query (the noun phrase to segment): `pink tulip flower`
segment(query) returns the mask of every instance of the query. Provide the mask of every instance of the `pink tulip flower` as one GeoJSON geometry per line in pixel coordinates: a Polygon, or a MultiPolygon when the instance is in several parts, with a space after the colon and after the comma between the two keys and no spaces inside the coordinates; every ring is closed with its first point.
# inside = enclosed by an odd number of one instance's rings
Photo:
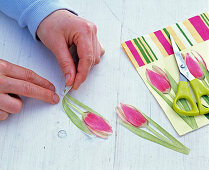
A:
{"type": "Polygon", "coordinates": [[[200,66],[197,58],[192,55],[191,55],[188,53],[186,53],[185,57],[185,61],[188,68],[191,74],[196,78],[200,79],[204,79],[204,74],[200,66]]]}
{"type": "Polygon", "coordinates": [[[163,93],[169,93],[171,89],[171,87],[168,77],[164,71],[157,66],[153,65],[152,68],[154,70],[146,69],[146,76],[149,82],[156,88],[163,93]]]}
{"type": "Polygon", "coordinates": [[[122,104],[121,102],[120,107],[116,107],[116,110],[117,114],[124,123],[129,124],[136,127],[142,127],[147,124],[147,121],[143,115],[136,109],[132,106],[130,105],[122,104]]]}
{"type": "Polygon", "coordinates": [[[95,135],[101,138],[107,138],[108,136],[112,134],[112,128],[106,120],[105,120],[101,117],[93,113],[89,112],[85,112],[82,117],[84,122],[90,131],[95,135]]]}
{"type": "Polygon", "coordinates": [[[199,63],[202,63],[203,65],[206,69],[207,71],[207,66],[204,60],[201,55],[197,52],[195,51],[191,51],[191,52],[199,63]]]}

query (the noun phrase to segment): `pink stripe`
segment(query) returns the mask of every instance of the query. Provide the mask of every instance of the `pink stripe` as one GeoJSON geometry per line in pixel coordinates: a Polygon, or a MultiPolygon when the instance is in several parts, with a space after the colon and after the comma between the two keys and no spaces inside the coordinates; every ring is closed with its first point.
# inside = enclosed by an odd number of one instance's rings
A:
{"type": "Polygon", "coordinates": [[[209,30],[208,28],[202,20],[200,16],[196,16],[189,19],[190,22],[194,27],[205,42],[207,40],[209,39],[209,30]]]}
{"type": "Polygon", "coordinates": [[[166,51],[167,51],[168,55],[174,54],[172,46],[170,44],[164,36],[162,32],[161,31],[161,30],[155,32],[154,33],[162,45],[166,51]]]}
{"type": "Polygon", "coordinates": [[[145,65],[141,58],[139,54],[135,48],[130,40],[125,42],[132,54],[137,62],[139,66],[141,66],[145,65]]]}

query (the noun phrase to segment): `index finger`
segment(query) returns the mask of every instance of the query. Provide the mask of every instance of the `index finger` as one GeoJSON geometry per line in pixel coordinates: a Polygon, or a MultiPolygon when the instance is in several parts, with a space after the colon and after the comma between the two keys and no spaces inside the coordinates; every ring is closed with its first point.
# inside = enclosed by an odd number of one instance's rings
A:
{"type": "Polygon", "coordinates": [[[5,75],[9,77],[22,80],[27,81],[42,87],[45,88],[49,89],[53,91],[55,91],[55,88],[53,84],[44,78],[40,76],[31,70],[25,68],[8,62],[3,60],[0,60],[0,72],[1,72],[5,75]]]}
{"type": "Polygon", "coordinates": [[[55,104],[59,102],[59,97],[55,92],[50,90],[26,81],[16,79],[8,77],[6,77],[4,81],[6,83],[1,84],[0,91],[0,92],[5,93],[12,93],[20,95],[41,100],[52,104],[55,104]]]}

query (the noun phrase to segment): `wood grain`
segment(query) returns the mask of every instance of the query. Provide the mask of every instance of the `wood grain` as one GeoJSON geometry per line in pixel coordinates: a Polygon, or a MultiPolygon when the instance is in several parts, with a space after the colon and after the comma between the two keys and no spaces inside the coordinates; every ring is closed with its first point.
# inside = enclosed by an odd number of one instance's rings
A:
{"type": "MultiPolygon", "coordinates": [[[[162,111],[155,100],[146,87],[122,49],[120,43],[126,40],[148,33],[203,12],[207,11],[209,7],[209,2],[206,0],[187,0],[183,1],[179,0],[148,0],[117,0],[113,1],[109,0],[71,0],[72,8],[76,10],[80,16],[85,18],[95,23],[98,27],[98,36],[106,52],[100,63],[92,69],[88,78],[78,91],[73,91],[71,94],[84,103],[92,107],[109,120],[114,130],[114,134],[107,140],[103,140],[95,138],[90,138],[82,133],[70,122],[68,118],[62,110],[61,103],[55,106],[50,105],[33,99],[23,98],[24,104],[23,109],[19,115],[11,115],[9,119],[0,123],[0,170],[104,170],[137,170],[141,169],[148,170],[207,170],[209,166],[209,127],[207,126],[189,134],[183,137],[179,137],[162,111]],[[191,149],[191,153],[187,156],[175,152],[150,142],[144,140],[136,136],[120,125],[117,120],[114,107],[121,102],[134,105],[149,115],[178,139],[191,149]]],[[[20,28],[16,22],[0,12],[0,58],[4,59],[31,69],[52,82],[56,86],[57,94],[62,95],[64,88],[64,78],[55,58],[40,42],[35,42],[26,28],[20,28]]]]}

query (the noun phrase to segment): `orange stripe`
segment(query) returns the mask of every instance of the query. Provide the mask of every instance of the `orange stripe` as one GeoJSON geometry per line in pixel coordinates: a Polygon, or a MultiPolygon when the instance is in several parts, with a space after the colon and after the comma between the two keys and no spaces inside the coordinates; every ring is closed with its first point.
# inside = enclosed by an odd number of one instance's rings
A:
{"type": "Polygon", "coordinates": [[[207,25],[207,23],[204,21],[207,20],[203,14],[202,16],[200,15],[201,20],[204,22],[205,25],[209,28],[209,26],[207,25]],[[204,19],[206,19],[204,20],[204,19]],[[204,18],[204,19],[203,18],[204,18]]]}
{"type": "MultiPolygon", "coordinates": [[[[209,16],[208,12],[203,13],[209,18],[209,16]]],[[[208,22],[209,22],[209,21],[208,20],[208,22]]]]}
{"type": "Polygon", "coordinates": [[[163,28],[161,31],[164,36],[170,45],[172,46],[171,43],[170,39],[168,37],[164,31],[163,28]]]}
{"type": "Polygon", "coordinates": [[[209,17],[209,16],[208,12],[203,13],[207,16],[208,19],[209,17]]]}
{"type": "Polygon", "coordinates": [[[170,26],[166,28],[169,33],[170,34],[174,37],[175,41],[180,49],[182,50],[186,49],[185,45],[184,45],[180,39],[179,39],[177,35],[174,31],[171,26],[170,26]]]}
{"type": "Polygon", "coordinates": [[[136,69],[140,67],[139,66],[137,62],[131,52],[127,46],[125,42],[121,44],[125,52],[129,58],[136,69]]]}
{"type": "Polygon", "coordinates": [[[164,57],[168,56],[168,54],[162,45],[159,41],[157,37],[156,37],[154,33],[150,33],[149,35],[160,51],[161,53],[164,57]]]}
{"type": "Polygon", "coordinates": [[[186,20],[182,22],[191,34],[194,39],[195,39],[197,43],[203,42],[203,40],[199,34],[193,26],[189,21],[190,20],[186,20]]]}

